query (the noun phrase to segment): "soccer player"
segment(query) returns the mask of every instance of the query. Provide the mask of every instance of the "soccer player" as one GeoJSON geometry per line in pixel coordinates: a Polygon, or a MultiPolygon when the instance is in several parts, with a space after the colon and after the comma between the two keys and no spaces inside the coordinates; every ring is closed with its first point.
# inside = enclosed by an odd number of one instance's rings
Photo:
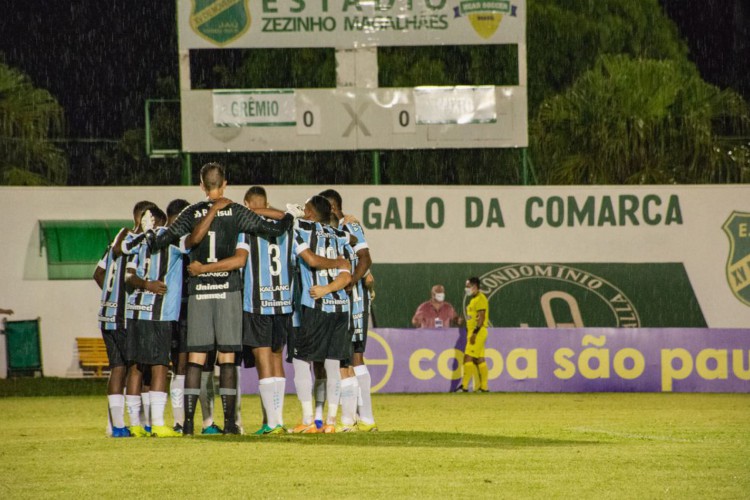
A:
{"type": "MultiPolygon", "coordinates": [[[[189,436],[194,434],[194,415],[200,391],[200,379],[207,352],[216,346],[220,375],[220,395],[224,412],[224,434],[237,434],[241,432],[235,421],[237,373],[234,362],[236,352],[241,350],[242,338],[242,314],[241,281],[239,271],[232,271],[203,274],[189,278],[188,320],[188,363],[184,391],[185,417],[182,434],[189,436]]],[[[163,233],[149,236],[149,245],[162,249],[177,238],[190,234],[185,247],[193,247],[189,255],[191,262],[217,262],[233,255],[238,245],[239,235],[244,232],[277,236],[283,234],[291,225],[294,216],[288,214],[278,222],[265,220],[243,206],[223,199],[226,182],[223,167],[216,163],[208,163],[201,168],[201,187],[208,199],[187,207],[163,233]],[[212,212],[211,220],[205,217],[212,212]]]]}
{"type": "Polygon", "coordinates": [[[319,193],[331,203],[332,211],[337,220],[338,228],[353,235],[357,238],[357,244],[353,247],[354,255],[353,262],[354,268],[351,278],[351,307],[353,352],[352,361],[353,372],[356,377],[358,388],[358,409],[359,419],[357,424],[359,431],[377,431],[372,408],[371,393],[371,378],[367,367],[364,361],[364,354],[366,347],[370,309],[370,299],[369,286],[365,285],[366,278],[370,275],[370,269],[372,262],[368,245],[361,225],[355,222],[346,222],[342,208],[342,196],[332,188],[319,193]]]}
{"type": "MultiPolygon", "coordinates": [[[[294,274],[291,249],[291,229],[276,238],[245,234],[250,253],[238,250],[233,257],[211,264],[191,263],[189,269],[192,274],[225,271],[244,266],[243,345],[251,350],[252,356],[247,356],[246,361],[252,361],[258,371],[260,397],[267,419],[255,435],[286,433],[283,418],[283,403],[286,381],[283,366],[283,349],[292,326],[291,314],[293,310],[294,274]]],[[[253,186],[245,194],[245,203],[248,208],[275,219],[283,217],[283,212],[269,208],[264,188],[253,186]]],[[[346,266],[346,262],[330,261],[310,253],[305,255],[311,263],[320,267],[346,266]]]]}
{"type": "Polygon", "coordinates": [[[140,230],[141,217],[145,210],[156,205],[149,201],[139,201],[133,208],[134,229],[122,228],[108,247],[93,274],[93,278],[101,290],[101,302],[98,317],[109,361],[110,374],[107,387],[109,414],[108,423],[112,437],[131,437],[124,421],[125,398],[124,393],[127,370],[126,362],[127,340],[125,312],[126,299],[125,288],[125,260],[122,254],[121,245],[124,240],[140,230]]]}
{"type": "Polygon", "coordinates": [[[479,387],[474,387],[474,391],[488,392],[488,370],[484,356],[485,344],[487,338],[488,308],[488,302],[486,297],[480,290],[480,281],[478,277],[470,277],[465,284],[465,293],[470,299],[466,309],[467,339],[464,358],[464,371],[462,383],[457,389],[467,393],[470,380],[477,371],[479,379],[479,387]]]}
{"type": "MultiPolygon", "coordinates": [[[[171,360],[173,375],[170,386],[170,398],[172,407],[174,423],[173,429],[178,432],[182,432],[182,426],[184,419],[183,393],[187,359],[187,269],[188,259],[183,259],[183,281],[179,320],[173,324],[171,348],[171,360]]],[[[167,224],[171,224],[184,209],[191,204],[185,199],[175,199],[168,204],[166,212],[167,216],[167,224]]]]}
{"type": "MultiPolygon", "coordinates": [[[[353,398],[356,411],[356,395],[352,390],[352,383],[356,378],[348,377],[352,346],[349,331],[349,300],[346,292],[341,289],[317,299],[312,296],[311,289],[317,285],[327,285],[343,274],[341,280],[347,285],[351,274],[349,262],[346,269],[316,270],[304,259],[303,254],[324,255],[330,259],[343,257],[349,261],[345,249],[351,237],[343,232],[326,225],[331,219],[331,206],[327,199],[321,196],[314,196],[304,205],[305,217],[296,223],[293,252],[303,260],[299,264],[302,288],[301,299],[301,326],[295,337],[294,355],[295,385],[303,409],[302,423],[294,428],[292,432],[305,433],[317,432],[314,420],[312,401],[312,383],[310,375],[311,362],[323,362],[326,370],[328,403],[328,418],[321,431],[328,433],[334,431],[340,395],[339,390],[349,398],[353,398]]],[[[354,423],[354,411],[350,417],[342,410],[343,430],[351,430],[354,423]]]]}
{"type": "MultiPolygon", "coordinates": [[[[183,254],[187,250],[173,245],[154,252],[142,241],[136,248],[131,249],[125,244],[123,248],[133,252],[127,264],[126,283],[136,289],[129,296],[127,307],[128,329],[128,369],[126,402],[131,419],[131,433],[135,436],[175,437],[182,435],[170,426],[165,425],[164,412],[167,402],[167,380],[172,334],[180,315],[183,281],[183,254]],[[140,394],[145,370],[150,370],[150,433],[140,425],[140,394]]],[[[157,233],[165,231],[167,216],[156,206],[144,212],[144,218],[153,217],[157,233]]]]}

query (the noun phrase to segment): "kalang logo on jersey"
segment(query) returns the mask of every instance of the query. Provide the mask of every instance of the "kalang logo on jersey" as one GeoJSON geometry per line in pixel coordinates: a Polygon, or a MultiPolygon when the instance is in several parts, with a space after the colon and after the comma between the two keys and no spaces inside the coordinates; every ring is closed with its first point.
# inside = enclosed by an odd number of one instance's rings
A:
{"type": "Polygon", "coordinates": [[[201,277],[213,277],[222,278],[227,277],[229,276],[229,272],[208,272],[210,273],[205,273],[198,275],[201,277]]]}
{"type": "Polygon", "coordinates": [[[729,254],[725,268],[727,280],[730,288],[735,297],[744,304],[750,305],[750,213],[734,211],[729,217],[722,227],[729,239],[729,254]]]}
{"type": "MultiPolygon", "coordinates": [[[[490,317],[503,317],[502,326],[556,328],[611,327],[626,328],[637,328],[641,326],[641,319],[633,303],[624,292],[608,281],[587,271],[562,264],[543,263],[539,264],[513,264],[494,269],[480,276],[481,290],[487,297],[489,303],[490,317]]],[[[464,310],[469,298],[464,297],[464,310]]]]}
{"type": "Polygon", "coordinates": [[[261,293],[266,292],[285,291],[289,291],[290,290],[290,286],[285,284],[280,284],[282,285],[268,286],[262,286],[260,287],[260,291],[261,293]]]}
{"type": "Polygon", "coordinates": [[[196,34],[213,44],[219,46],[224,46],[239,38],[250,28],[251,18],[248,4],[249,0],[192,0],[192,6],[189,21],[191,27],[196,34]]]}
{"type": "Polygon", "coordinates": [[[463,0],[454,10],[454,17],[467,16],[472,26],[478,35],[485,39],[489,39],[497,30],[502,20],[504,15],[516,16],[517,6],[512,5],[509,0],[463,0]]]}

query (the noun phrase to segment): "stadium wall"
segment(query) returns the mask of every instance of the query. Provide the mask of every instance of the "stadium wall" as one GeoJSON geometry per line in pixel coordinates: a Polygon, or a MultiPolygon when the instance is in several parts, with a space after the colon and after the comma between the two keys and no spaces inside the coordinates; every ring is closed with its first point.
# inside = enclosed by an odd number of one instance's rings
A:
{"type": "MultiPolygon", "coordinates": [[[[448,300],[460,309],[464,280],[471,275],[481,276],[490,302],[490,320],[494,327],[665,328],[746,329],[750,323],[750,186],[628,186],[528,187],[410,186],[340,186],[345,211],[361,218],[372,252],[377,293],[373,306],[378,327],[406,328],[417,305],[428,298],[430,285],[440,282],[446,285],[448,300]]],[[[99,335],[96,319],[100,292],[92,280],[48,280],[46,248],[40,245],[39,220],[128,219],[134,203],[147,198],[162,206],[177,197],[195,201],[203,195],[197,187],[93,188],[0,188],[1,233],[0,307],[16,310],[15,320],[41,318],[44,373],[49,376],[80,376],[74,337],[99,335]]],[[[276,206],[302,201],[329,186],[270,186],[269,201],[276,206]]],[[[227,196],[238,201],[242,199],[246,186],[228,187],[227,196]]],[[[0,376],[5,375],[5,344],[0,342],[0,376]]]]}

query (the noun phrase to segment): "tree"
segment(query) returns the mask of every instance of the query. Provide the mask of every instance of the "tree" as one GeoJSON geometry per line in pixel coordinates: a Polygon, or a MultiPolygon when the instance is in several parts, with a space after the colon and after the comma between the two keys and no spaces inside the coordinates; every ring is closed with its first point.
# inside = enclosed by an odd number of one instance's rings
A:
{"type": "Polygon", "coordinates": [[[59,134],[63,131],[63,110],[54,97],[46,90],[35,88],[29,78],[21,72],[0,62],[0,184],[13,185],[63,185],[67,182],[68,170],[67,159],[63,151],[49,141],[50,137],[59,134]]]}
{"type": "Polygon", "coordinates": [[[746,182],[750,171],[747,150],[740,145],[728,145],[725,136],[741,136],[747,132],[750,122],[747,105],[738,94],[732,91],[722,91],[704,82],[695,69],[687,69],[671,61],[641,60],[623,56],[603,56],[566,91],[544,101],[531,124],[532,150],[542,184],[649,184],[746,182]]]}

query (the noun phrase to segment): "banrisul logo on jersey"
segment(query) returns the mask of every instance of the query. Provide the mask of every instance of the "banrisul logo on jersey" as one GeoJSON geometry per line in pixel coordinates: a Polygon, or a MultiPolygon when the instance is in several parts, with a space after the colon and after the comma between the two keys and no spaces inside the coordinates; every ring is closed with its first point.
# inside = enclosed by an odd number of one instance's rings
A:
{"type": "Polygon", "coordinates": [[[502,20],[504,15],[515,16],[516,6],[513,6],[510,1],[504,0],[463,0],[454,10],[456,17],[466,16],[474,29],[482,38],[488,39],[496,32],[502,20]]]}
{"type": "Polygon", "coordinates": [[[192,7],[190,17],[190,25],[196,34],[218,46],[223,46],[237,39],[249,29],[251,22],[251,18],[248,6],[248,0],[192,0],[192,7]]]}
{"type": "Polygon", "coordinates": [[[722,227],[729,239],[729,254],[726,266],[726,275],[729,286],[736,298],[746,305],[750,305],[750,213],[734,211],[729,217],[722,227]]]}

